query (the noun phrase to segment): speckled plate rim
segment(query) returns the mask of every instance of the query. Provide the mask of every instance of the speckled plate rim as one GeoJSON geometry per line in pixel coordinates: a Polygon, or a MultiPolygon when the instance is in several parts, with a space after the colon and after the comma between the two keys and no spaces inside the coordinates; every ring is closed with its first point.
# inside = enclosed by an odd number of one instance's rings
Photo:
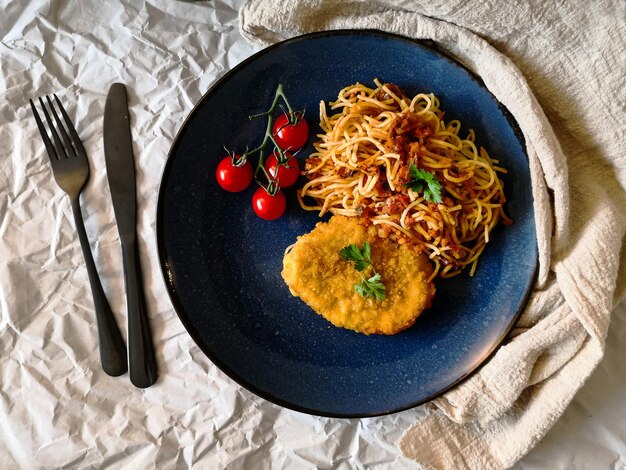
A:
{"type": "Polygon", "coordinates": [[[185,314],[177,295],[173,278],[167,265],[164,237],[163,216],[165,194],[163,188],[163,182],[167,179],[172,161],[182,135],[188,124],[200,107],[228,81],[235,73],[260,57],[285,44],[328,36],[372,36],[403,41],[417,47],[428,49],[456,67],[464,69],[472,80],[491,95],[504,115],[520,144],[527,162],[528,158],[524,137],[516,121],[508,110],[487,88],[482,79],[468,69],[462,64],[437,48],[433,41],[421,41],[404,36],[373,29],[341,29],[337,30],[314,32],[294,37],[271,45],[245,59],[218,79],[194,106],[181,125],[172,144],[162,173],[158,197],[156,215],[156,231],[158,256],[162,274],[170,300],[181,322],[200,350],[224,373],[231,379],[254,394],[279,406],[309,415],[349,419],[383,416],[408,410],[424,404],[444,394],[468,378],[481,366],[491,358],[507,338],[523,311],[536,280],[538,268],[538,253],[535,251],[533,272],[517,310],[502,334],[468,370],[448,386],[432,395],[405,406],[374,413],[330,413],[297,405],[258,388],[246,380],[217,357],[215,353],[205,345],[202,338],[185,314]]]}

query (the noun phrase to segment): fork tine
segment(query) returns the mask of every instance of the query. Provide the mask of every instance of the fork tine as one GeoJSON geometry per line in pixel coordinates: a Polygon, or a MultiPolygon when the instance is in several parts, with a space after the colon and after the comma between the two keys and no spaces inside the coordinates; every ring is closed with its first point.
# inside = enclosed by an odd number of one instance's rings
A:
{"type": "Polygon", "coordinates": [[[63,147],[62,143],[56,130],[53,122],[49,114],[41,97],[39,99],[44,115],[49,127],[52,134],[54,145],[55,150],[58,158],[60,159],[69,157],[68,156],[63,147]]]}
{"type": "Polygon", "coordinates": [[[60,111],[63,117],[70,135],[72,143],[76,151],[78,156],[82,158],[86,158],[85,150],[81,140],[73,124],[61,102],[57,96],[53,94],[60,111]]]}
{"type": "Polygon", "coordinates": [[[62,140],[67,154],[74,157],[77,155],[76,152],[72,146],[72,144],[62,122],[59,117],[51,100],[49,96],[46,96],[46,99],[49,105],[50,109],[55,121],[56,121],[58,130],[62,140]]]}
{"type": "Polygon", "coordinates": [[[29,99],[30,104],[40,133],[42,138],[50,160],[53,161],[57,160],[59,158],[49,138],[45,127],[36,109],[35,105],[31,99],[29,99]]]}

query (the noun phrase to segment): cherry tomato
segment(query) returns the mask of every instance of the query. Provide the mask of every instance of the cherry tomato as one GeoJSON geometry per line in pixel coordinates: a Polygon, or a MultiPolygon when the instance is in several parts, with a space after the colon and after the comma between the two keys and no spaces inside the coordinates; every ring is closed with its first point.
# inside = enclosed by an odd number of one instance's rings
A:
{"type": "Polygon", "coordinates": [[[265,164],[265,168],[271,177],[276,178],[280,187],[283,188],[289,187],[295,184],[299,177],[300,169],[298,159],[289,153],[286,152],[286,156],[290,159],[284,164],[279,164],[276,153],[272,153],[266,160],[265,164]]]}
{"type": "Polygon", "coordinates": [[[299,117],[298,122],[294,125],[288,123],[288,117],[284,112],[275,120],[273,128],[273,136],[279,147],[286,150],[289,149],[293,150],[301,148],[305,146],[308,139],[309,127],[306,121],[299,112],[294,114],[299,117]]]}
{"type": "MultiPolygon", "coordinates": [[[[249,161],[246,162],[239,166],[235,166],[233,163],[233,159],[229,156],[221,160],[217,168],[216,177],[219,184],[222,188],[230,192],[240,192],[246,189],[252,181],[253,175],[253,168],[249,161]]],[[[235,159],[240,158],[237,155],[235,159]]]]}
{"type": "Polygon", "coordinates": [[[265,188],[261,187],[253,194],[252,202],[253,208],[256,214],[261,218],[265,220],[274,220],[282,216],[286,208],[286,199],[284,193],[280,190],[274,195],[269,195],[265,188]]]}

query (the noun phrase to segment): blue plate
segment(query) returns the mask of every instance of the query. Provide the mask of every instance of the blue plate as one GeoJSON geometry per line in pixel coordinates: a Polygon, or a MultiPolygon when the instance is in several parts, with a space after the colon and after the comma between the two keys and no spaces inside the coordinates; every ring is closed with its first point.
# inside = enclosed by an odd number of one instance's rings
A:
{"type": "Polygon", "coordinates": [[[158,249],[163,273],[174,306],[185,327],[204,353],[233,380],[260,396],[286,407],[311,414],[338,417],[360,417],[386,414],[410,408],[434,398],[469,375],[501,344],[519,315],[534,279],[537,263],[537,249],[528,161],[520,131],[504,107],[487,91],[481,81],[452,59],[420,42],[375,31],[333,31],[297,37],[262,50],[231,70],[206,93],[185,121],[172,146],[160,186],[157,220],[158,249]],[[258,145],[264,132],[265,119],[249,120],[248,115],[264,111],[271,102],[277,85],[281,82],[293,108],[306,108],[312,136],[317,132],[319,100],[333,100],[342,87],[357,82],[371,84],[374,78],[397,84],[409,94],[435,92],[448,119],[459,118],[465,129],[474,128],[479,142],[510,171],[503,179],[508,200],[506,209],[515,224],[495,229],[473,279],[466,273],[449,280],[438,280],[435,302],[411,328],[395,336],[366,336],[333,326],[298,299],[291,296],[280,275],[284,249],[313,228],[319,217],[299,209],[294,191],[287,191],[288,205],[286,215],[271,223],[257,218],[250,205],[254,187],[236,195],[222,191],[215,181],[216,164],[225,156],[224,146],[238,150],[258,145]]]}

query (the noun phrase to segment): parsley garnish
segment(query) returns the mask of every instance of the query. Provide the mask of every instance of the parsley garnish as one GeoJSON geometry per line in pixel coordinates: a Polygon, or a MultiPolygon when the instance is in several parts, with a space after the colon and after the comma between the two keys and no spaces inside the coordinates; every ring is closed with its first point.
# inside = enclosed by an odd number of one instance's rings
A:
{"type": "Polygon", "coordinates": [[[434,174],[422,169],[418,169],[414,164],[410,164],[410,173],[411,179],[404,186],[418,193],[423,193],[424,199],[427,201],[437,203],[442,203],[442,197],[441,192],[442,186],[434,174]]]}
{"type": "Polygon", "coordinates": [[[355,291],[365,298],[369,297],[378,300],[384,300],[386,297],[386,290],[384,285],[381,281],[381,274],[377,273],[368,279],[363,276],[361,282],[354,286],[355,291]]]}
{"type": "Polygon", "coordinates": [[[356,264],[354,266],[356,270],[360,272],[367,268],[367,267],[371,265],[371,248],[368,242],[365,242],[364,246],[362,251],[356,244],[352,244],[345,247],[340,250],[340,254],[342,258],[347,261],[352,261],[356,264]]]}
{"type": "Polygon", "coordinates": [[[364,271],[366,268],[371,267],[374,274],[368,278],[361,273],[361,282],[354,286],[355,291],[365,298],[373,298],[377,300],[384,300],[386,296],[385,291],[385,287],[381,280],[381,275],[375,271],[374,267],[371,261],[371,248],[369,243],[365,242],[362,250],[355,244],[348,245],[340,250],[340,254],[343,260],[354,262],[355,269],[360,272],[364,271]]]}

